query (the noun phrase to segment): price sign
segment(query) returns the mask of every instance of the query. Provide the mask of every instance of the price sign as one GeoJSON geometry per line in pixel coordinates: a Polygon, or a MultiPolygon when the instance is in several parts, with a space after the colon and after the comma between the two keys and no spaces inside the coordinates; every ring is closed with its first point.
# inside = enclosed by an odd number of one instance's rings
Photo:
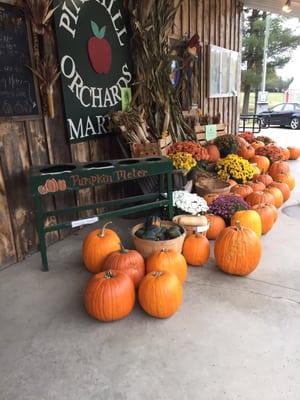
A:
{"type": "Polygon", "coordinates": [[[217,126],[215,125],[206,125],[205,128],[205,137],[207,141],[209,141],[214,140],[217,136],[217,126]]]}

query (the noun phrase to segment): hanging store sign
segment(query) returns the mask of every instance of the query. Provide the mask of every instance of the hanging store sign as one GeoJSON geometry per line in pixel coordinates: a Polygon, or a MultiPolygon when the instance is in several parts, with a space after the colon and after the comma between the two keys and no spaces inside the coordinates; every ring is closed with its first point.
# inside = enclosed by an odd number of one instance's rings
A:
{"type": "Polygon", "coordinates": [[[62,75],[62,83],[68,134],[70,142],[76,142],[101,137],[101,135],[109,133],[109,112],[122,109],[122,89],[130,86],[132,78],[129,45],[129,37],[128,18],[122,4],[123,0],[55,0],[54,4],[58,6],[55,12],[55,22],[58,50],[62,75]]]}

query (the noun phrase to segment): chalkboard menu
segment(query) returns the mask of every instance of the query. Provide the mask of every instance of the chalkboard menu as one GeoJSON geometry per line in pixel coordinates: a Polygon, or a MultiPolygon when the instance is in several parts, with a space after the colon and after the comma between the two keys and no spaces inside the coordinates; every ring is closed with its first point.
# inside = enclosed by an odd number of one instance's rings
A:
{"type": "Polygon", "coordinates": [[[20,8],[8,4],[0,3],[0,118],[6,118],[17,117],[21,118],[38,117],[40,113],[39,101],[37,91],[37,87],[32,73],[27,66],[32,65],[31,58],[28,29],[24,13],[20,8]]]}

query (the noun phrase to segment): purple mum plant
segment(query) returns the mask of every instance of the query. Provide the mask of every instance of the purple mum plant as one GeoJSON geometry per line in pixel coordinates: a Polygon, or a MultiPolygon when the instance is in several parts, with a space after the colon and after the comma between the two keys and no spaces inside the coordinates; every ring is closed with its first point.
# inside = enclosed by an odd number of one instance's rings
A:
{"type": "Polygon", "coordinates": [[[247,210],[251,208],[240,196],[234,195],[221,195],[215,200],[214,200],[210,206],[209,211],[211,213],[219,216],[223,218],[228,225],[231,219],[235,212],[242,210],[247,210]]]}

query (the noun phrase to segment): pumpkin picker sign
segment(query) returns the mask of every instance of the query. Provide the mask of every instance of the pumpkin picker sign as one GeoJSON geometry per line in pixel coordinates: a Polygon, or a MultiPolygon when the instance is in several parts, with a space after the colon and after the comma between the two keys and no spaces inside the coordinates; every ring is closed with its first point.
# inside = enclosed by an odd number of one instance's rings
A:
{"type": "Polygon", "coordinates": [[[55,0],[55,4],[58,6],[55,12],[55,22],[58,50],[60,62],[67,128],[70,142],[75,142],[98,138],[109,132],[108,124],[109,120],[108,113],[122,109],[122,93],[124,89],[129,87],[132,80],[128,27],[128,17],[122,5],[122,0],[55,0]]]}

